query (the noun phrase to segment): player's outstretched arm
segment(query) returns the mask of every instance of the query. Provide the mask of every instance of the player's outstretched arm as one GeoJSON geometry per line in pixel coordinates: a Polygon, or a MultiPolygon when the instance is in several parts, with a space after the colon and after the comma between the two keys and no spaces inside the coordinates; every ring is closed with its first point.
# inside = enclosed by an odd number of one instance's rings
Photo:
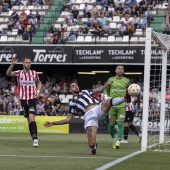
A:
{"type": "Polygon", "coordinates": [[[10,66],[7,70],[6,75],[11,76],[12,76],[13,78],[14,74],[12,71],[14,67],[18,60],[16,57],[16,55],[14,53],[12,60],[12,62],[10,66]]]}
{"type": "Polygon", "coordinates": [[[58,121],[52,122],[46,121],[44,125],[46,128],[50,127],[54,125],[58,125],[67,124],[73,119],[74,115],[69,113],[66,119],[58,121]]]}
{"type": "Polygon", "coordinates": [[[108,81],[106,84],[98,88],[94,89],[93,88],[93,93],[103,92],[104,89],[109,86],[114,82],[112,81],[108,81]]]}

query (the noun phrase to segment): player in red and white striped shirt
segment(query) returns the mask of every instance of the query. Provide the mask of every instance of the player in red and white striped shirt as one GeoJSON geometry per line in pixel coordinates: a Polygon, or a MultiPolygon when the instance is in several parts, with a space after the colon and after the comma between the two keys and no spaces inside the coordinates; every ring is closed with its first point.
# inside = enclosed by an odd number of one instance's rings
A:
{"type": "Polygon", "coordinates": [[[126,113],[124,123],[124,139],[120,142],[123,143],[128,143],[128,139],[129,127],[138,137],[138,142],[142,141],[141,140],[141,136],[140,132],[136,129],[132,122],[133,122],[134,114],[134,105],[133,105],[135,98],[131,96],[131,100],[129,104],[128,102],[126,108],[126,113]]]}
{"type": "Polygon", "coordinates": [[[29,125],[29,129],[31,136],[33,140],[33,145],[34,147],[38,147],[37,128],[36,121],[35,123],[36,104],[37,98],[39,95],[39,94],[41,87],[42,86],[38,76],[37,72],[33,70],[30,70],[31,65],[31,61],[30,58],[24,58],[23,61],[23,70],[13,71],[12,72],[13,68],[14,67],[18,60],[15,55],[12,59],[12,63],[10,67],[8,69],[6,73],[8,76],[12,76],[12,77],[16,76],[17,78],[18,85],[18,89],[17,89],[19,93],[21,102],[21,106],[23,107],[25,113],[24,114],[24,115],[27,119],[29,125]]]}

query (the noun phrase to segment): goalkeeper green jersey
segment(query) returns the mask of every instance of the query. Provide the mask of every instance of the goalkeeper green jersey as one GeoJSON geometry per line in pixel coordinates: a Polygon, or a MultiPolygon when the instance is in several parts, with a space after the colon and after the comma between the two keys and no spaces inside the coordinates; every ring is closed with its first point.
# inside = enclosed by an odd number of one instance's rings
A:
{"type": "MultiPolygon", "coordinates": [[[[108,81],[114,81],[112,82],[114,83],[109,86],[104,90],[104,94],[106,94],[112,98],[119,98],[124,97],[126,90],[126,89],[130,84],[130,80],[124,77],[120,78],[118,78],[115,76],[110,78],[109,77],[108,81]]],[[[112,106],[115,107],[123,107],[127,104],[125,102],[117,106],[112,106]]]]}

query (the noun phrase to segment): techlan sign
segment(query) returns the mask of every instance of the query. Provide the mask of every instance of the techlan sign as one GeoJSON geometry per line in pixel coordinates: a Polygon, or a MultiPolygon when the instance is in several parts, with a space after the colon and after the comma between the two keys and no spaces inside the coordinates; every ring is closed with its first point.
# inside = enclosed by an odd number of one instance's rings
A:
{"type": "MultiPolygon", "coordinates": [[[[148,122],[148,131],[151,132],[159,132],[160,130],[160,119],[157,115],[157,117],[152,117],[148,118],[150,119],[148,122]]],[[[133,123],[136,127],[140,127],[142,131],[142,121],[141,117],[134,117],[133,123]]],[[[170,132],[170,118],[166,118],[164,124],[165,122],[165,130],[163,131],[167,132],[170,132]]]]}

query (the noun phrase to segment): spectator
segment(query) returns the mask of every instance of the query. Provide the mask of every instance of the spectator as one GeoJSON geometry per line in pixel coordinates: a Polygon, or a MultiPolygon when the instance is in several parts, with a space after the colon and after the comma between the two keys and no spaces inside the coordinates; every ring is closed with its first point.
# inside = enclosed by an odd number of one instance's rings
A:
{"type": "Polygon", "coordinates": [[[18,35],[21,35],[22,37],[24,30],[25,26],[24,26],[22,21],[20,21],[18,27],[18,35]]]}
{"type": "Polygon", "coordinates": [[[99,20],[97,16],[98,15],[94,15],[94,16],[91,20],[91,25],[93,28],[98,21],[99,23],[99,20]]]}
{"type": "Polygon", "coordinates": [[[99,8],[98,16],[101,16],[103,13],[105,16],[106,12],[106,9],[104,5],[102,5],[100,10],[99,8]]]}
{"type": "Polygon", "coordinates": [[[33,29],[32,30],[32,34],[35,34],[38,27],[38,21],[35,15],[33,14],[31,19],[30,19],[33,29]]]}
{"type": "Polygon", "coordinates": [[[106,21],[109,19],[106,17],[104,17],[104,14],[101,14],[101,17],[100,22],[102,25],[106,25],[106,21]]]}
{"type": "Polygon", "coordinates": [[[51,24],[50,30],[49,28],[50,33],[55,34],[53,33],[57,31],[56,27],[55,29],[55,24],[53,24],[55,23],[51,24]]]}
{"type": "Polygon", "coordinates": [[[80,25],[80,27],[84,25],[84,22],[82,21],[82,17],[79,17],[79,18],[77,23],[79,27],[80,25]]]}
{"type": "Polygon", "coordinates": [[[115,4],[115,8],[119,7],[121,3],[121,6],[123,6],[124,2],[123,0],[116,0],[115,4]]]}
{"type": "Polygon", "coordinates": [[[61,31],[61,36],[60,41],[62,44],[66,44],[66,43],[69,39],[69,31],[68,33],[67,28],[66,26],[62,32],[61,31]]]}
{"type": "Polygon", "coordinates": [[[26,14],[24,9],[23,9],[19,16],[19,18],[22,22],[23,21],[27,18],[27,12],[26,14]]]}
{"type": "Polygon", "coordinates": [[[106,22],[106,25],[103,25],[103,31],[104,35],[105,33],[109,35],[110,35],[112,31],[111,30],[110,21],[108,19],[106,22]]]}
{"type": "Polygon", "coordinates": [[[129,6],[130,4],[131,8],[134,4],[135,5],[137,6],[138,4],[136,0],[130,0],[129,6]]]}
{"type": "Polygon", "coordinates": [[[63,112],[62,110],[62,115],[65,116],[67,116],[69,112],[68,108],[69,107],[65,106],[63,112]]]}
{"type": "Polygon", "coordinates": [[[125,4],[125,6],[123,10],[124,10],[123,13],[123,15],[130,15],[131,13],[131,9],[128,4],[125,4]]]}
{"type": "Polygon", "coordinates": [[[13,9],[13,13],[11,15],[12,19],[17,20],[19,20],[19,17],[17,11],[16,13],[16,9],[13,9]]]}
{"type": "Polygon", "coordinates": [[[79,16],[79,12],[76,8],[75,5],[72,10],[72,12],[73,18],[77,20],[77,19],[79,16]]]}
{"type": "Polygon", "coordinates": [[[147,19],[146,19],[144,14],[141,14],[140,18],[138,20],[137,28],[145,29],[147,25],[147,19]]]}
{"type": "Polygon", "coordinates": [[[30,20],[32,17],[32,10],[29,11],[31,12],[27,15],[27,19],[30,20]]]}
{"type": "Polygon", "coordinates": [[[58,31],[56,31],[55,33],[54,31],[53,38],[53,44],[58,44],[58,41],[60,38],[58,31]]]}
{"type": "Polygon", "coordinates": [[[147,8],[147,11],[145,11],[145,15],[147,19],[148,24],[150,25],[150,24],[153,20],[154,19],[153,16],[153,12],[149,9],[151,8],[147,8]]]}
{"type": "Polygon", "coordinates": [[[120,36],[128,35],[127,34],[127,26],[123,23],[125,22],[121,22],[121,26],[119,28],[119,32],[120,36]]]}
{"type": "Polygon", "coordinates": [[[123,11],[122,3],[118,3],[120,4],[116,7],[116,11],[115,9],[117,15],[123,15],[124,9],[123,11]]]}
{"type": "Polygon", "coordinates": [[[107,15],[111,17],[112,17],[116,14],[115,10],[113,6],[113,4],[110,4],[108,8],[108,10],[107,15]]]}
{"type": "Polygon", "coordinates": [[[4,0],[3,4],[2,5],[3,12],[5,12],[9,10],[10,8],[11,10],[11,1],[9,0],[4,0]]]}
{"type": "Polygon", "coordinates": [[[60,93],[61,91],[61,93],[66,95],[68,92],[68,87],[66,83],[65,81],[61,87],[60,93]]]}
{"type": "Polygon", "coordinates": [[[91,16],[91,11],[89,6],[87,2],[85,2],[85,6],[83,12],[84,10],[84,17],[86,17],[90,18],[91,16]]]}
{"type": "Polygon", "coordinates": [[[98,22],[97,22],[94,27],[94,31],[91,32],[96,36],[98,36],[102,35],[103,29],[102,30],[102,25],[98,22]]]}
{"type": "Polygon", "coordinates": [[[53,107],[54,105],[53,110],[53,115],[59,115],[60,111],[61,113],[61,109],[60,106],[61,108],[61,103],[60,99],[58,95],[56,95],[56,99],[54,100],[54,97],[52,97],[54,101],[53,103],[53,107]]]}
{"type": "Polygon", "coordinates": [[[127,29],[129,36],[132,36],[135,30],[135,26],[133,24],[131,20],[129,23],[128,21],[127,28],[127,29]]]}
{"type": "Polygon", "coordinates": [[[87,25],[87,27],[91,27],[91,21],[89,17],[87,22],[84,23],[87,25]]]}
{"type": "Polygon", "coordinates": [[[51,30],[49,30],[46,35],[46,37],[44,37],[44,40],[45,44],[50,44],[51,43],[53,39],[53,34],[49,31],[51,30]]]}
{"type": "Polygon", "coordinates": [[[52,90],[55,91],[59,96],[61,88],[60,87],[58,83],[56,83],[52,90]]]}
{"type": "Polygon", "coordinates": [[[70,36],[73,34],[73,31],[76,37],[77,37],[79,32],[79,28],[80,28],[77,24],[77,22],[75,22],[74,22],[72,27],[71,25],[71,29],[72,33],[71,31],[70,36]]]}
{"type": "Polygon", "coordinates": [[[53,107],[50,101],[50,98],[47,98],[49,99],[45,102],[44,109],[45,115],[49,116],[53,116],[52,110],[53,112],[53,107]]]}
{"type": "Polygon", "coordinates": [[[140,15],[139,14],[139,12],[136,7],[132,7],[131,14],[130,12],[132,18],[133,17],[140,15]]]}
{"type": "Polygon", "coordinates": [[[88,34],[89,30],[87,25],[85,23],[84,26],[81,31],[83,34],[88,34]]]}
{"type": "Polygon", "coordinates": [[[36,10],[36,14],[35,15],[38,21],[39,24],[41,20],[41,15],[40,15],[38,10],[36,10]]]}
{"type": "Polygon", "coordinates": [[[13,28],[16,21],[16,20],[11,17],[9,17],[9,20],[7,26],[8,24],[8,30],[12,30],[12,28],[13,28]]]}
{"type": "Polygon", "coordinates": [[[24,4],[20,1],[22,0],[16,0],[12,3],[12,7],[13,6],[17,4],[19,6],[23,5],[24,4]]]}
{"type": "Polygon", "coordinates": [[[73,15],[71,13],[69,20],[68,18],[68,22],[72,25],[73,25],[75,21],[77,23],[78,22],[77,19],[73,18],[73,15]]]}
{"type": "Polygon", "coordinates": [[[28,33],[27,28],[24,28],[24,31],[22,35],[22,39],[25,40],[29,40],[29,31],[28,33]]]}
{"type": "Polygon", "coordinates": [[[91,10],[92,17],[93,17],[98,14],[99,10],[96,4],[96,2],[94,2],[91,10]]]}
{"type": "Polygon", "coordinates": [[[8,85],[9,82],[6,78],[6,76],[3,76],[3,78],[1,82],[0,83],[2,88],[6,89],[8,85]]]}
{"type": "Polygon", "coordinates": [[[63,3],[62,11],[65,11],[66,9],[69,10],[71,9],[72,0],[66,0],[64,4],[63,3]]]}
{"type": "Polygon", "coordinates": [[[112,4],[114,8],[115,6],[114,0],[107,0],[109,1],[105,1],[104,5],[106,9],[106,11],[108,11],[108,7],[112,4]]]}

